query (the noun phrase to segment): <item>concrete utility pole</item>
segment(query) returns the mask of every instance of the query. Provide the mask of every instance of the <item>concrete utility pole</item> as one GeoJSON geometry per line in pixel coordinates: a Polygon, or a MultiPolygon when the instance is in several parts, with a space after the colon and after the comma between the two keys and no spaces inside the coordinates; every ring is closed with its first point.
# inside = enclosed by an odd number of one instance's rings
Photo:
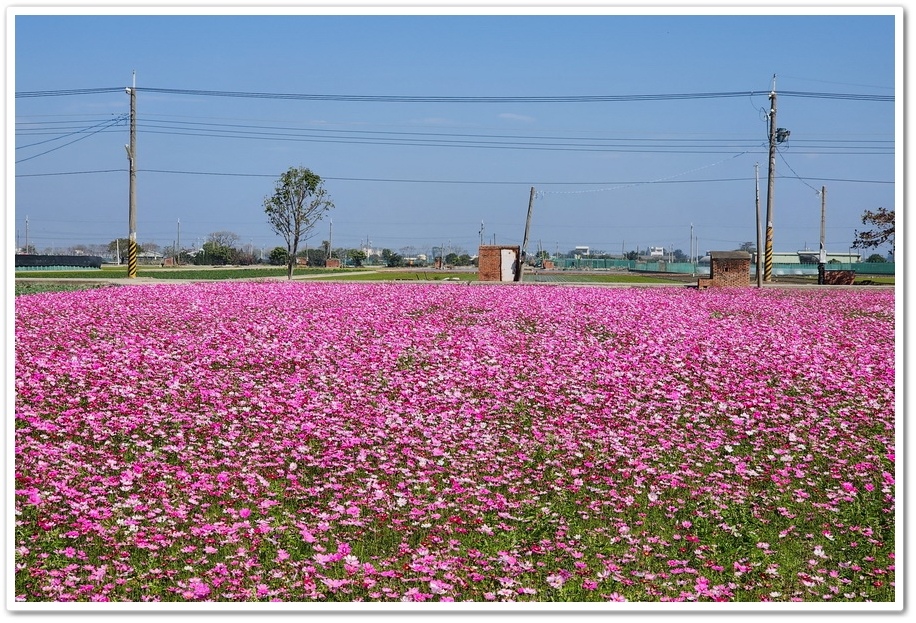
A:
{"type": "Polygon", "coordinates": [[[772,281],[773,230],[773,199],[775,172],[776,138],[776,115],[777,107],[776,84],[776,74],[773,78],[773,86],[769,96],[770,103],[769,120],[769,160],[766,217],[766,230],[764,280],[768,282],[772,281]]]}
{"type": "Polygon", "coordinates": [[[818,281],[819,285],[823,285],[825,281],[826,249],[825,248],[825,218],[826,196],[826,187],[822,185],[821,194],[821,215],[820,238],[818,273],[818,281]]]}
{"type": "Polygon", "coordinates": [[[136,238],[136,89],[135,85],[136,81],[134,72],[132,87],[126,88],[126,92],[130,95],[130,142],[127,148],[129,163],[129,227],[128,250],[128,278],[137,278],[137,260],[138,252],[136,238]]]}
{"type": "Polygon", "coordinates": [[[756,262],[757,288],[762,287],[762,281],[763,277],[762,272],[761,241],[760,203],[759,184],[759,163],[755,163],[755,195],[756,217],[756,262]]]}
{"type": "Polygon", "coordinates": [[[526,258],[526,253],[529,236],[529,233],[534,199],[536,194],[535,187],[531,186],[530,192],[527,215],[522,245],[519,259],[514,281],[520,282],[522,279],[523,264],[526,258]]]}

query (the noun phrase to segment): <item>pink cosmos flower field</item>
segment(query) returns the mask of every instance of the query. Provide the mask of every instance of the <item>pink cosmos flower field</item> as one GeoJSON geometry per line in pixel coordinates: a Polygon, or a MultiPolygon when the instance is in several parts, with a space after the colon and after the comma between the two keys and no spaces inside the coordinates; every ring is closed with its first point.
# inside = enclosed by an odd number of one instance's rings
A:
{"type": "Polygon", "coordinates": [[[887,602],[895,599],[895,394],[894,293],[880,290],[672,289],[435,284],[266,282],[138,286],[19,296],[15,305],[15,594],[21,602],[118,601],[328,602],[383,601],[887,602]]]}

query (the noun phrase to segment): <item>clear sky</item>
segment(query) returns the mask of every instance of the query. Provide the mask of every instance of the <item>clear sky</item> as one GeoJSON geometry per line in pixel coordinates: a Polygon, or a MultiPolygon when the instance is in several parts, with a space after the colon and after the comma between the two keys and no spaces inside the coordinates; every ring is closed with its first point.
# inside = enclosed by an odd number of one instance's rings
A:
{"type": "Polygon", "coordinates": [[[778,148],[773,206],[775,251],[818,249],[824,187],[827,251],[847,252],[864,209],[893,208],[902,195],[895,181],[902,142],[895,127],[900,71],[893,9],[802,14],[790,8],[722,9],[699,15],[658,8],[636,14],[609,7],[576,16],[564,8],[539,16],[518,8],[505,15],[426,9],[390,15],[318,15],[310,9],[280,9],[283,14],[205,15],[129,14],[129,8],[62,16],[27,8],[9,13],[8,128],[16,134],[7,151],[7,180],[14,185],[16,244],[28,241],[40,251],[78,244],[103,244],[128,234],[128,94],[136,71],[137,101],[137,242],[193,248],[214,231],[234,231],[243,245],[269,250],[283,242],[268,227],[262,204],[279,175],[291,166],[306,166],[323,178],[336,207],[307,242],[315,246],[332,234],[333,246],[428,250],[441,244],[476,255],[478,243],[521,244],[531,187],[536,189],[528,251],[565,252],[580,244],[611,253],[657,245],[690,251],[692,231],[700,251],[733,249],[756,238],[755,163],[758,167],[761,218],[767,205],[769,91],[776,75],[777,125],[792,132],[778,148]]]}

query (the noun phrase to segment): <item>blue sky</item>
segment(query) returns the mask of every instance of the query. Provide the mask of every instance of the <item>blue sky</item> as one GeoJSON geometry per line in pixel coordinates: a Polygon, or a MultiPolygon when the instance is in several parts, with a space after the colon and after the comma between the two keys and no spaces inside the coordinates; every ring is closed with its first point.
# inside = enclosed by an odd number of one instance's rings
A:
{"type": "Polygon", "coordinates": [[[822,186],[826,188],[827,250],[846,252],[865,209],[894,208],[902,194],[896,180],[902,143],[895,124],[898,62],[894,14],[800,14],[788,9],[722,9],[715,14],[625,14],[608,7],[584,15],[468,14],[313,15],[291,9],[282,15],[163,15],[85,15],[16,14],[11,48],[15,94],[119,87],[108,93],[8,98],[8,115],[15,113],[15,153],[8,153],[7,178],[15,184],[13,228],[19,246],[26,236],[39,251],[102,243],[128,235],[128,128],[129,96],[123,92],[137,72],[137,234],[139,243],[199,245],[214,231],[234,231],[242,244],[269,251],[283,241],[269,230],[262,204],[278,176],[291,166],[306,166],[322,177],[336,208],[313,232],[307,244],[317,245],[333,231],[333,246],[428,250],[440,244],[475,254],[482,235],[486,243],[521,244],[531,186],[536,189],[528,251],[564,252],[580,244],[612,253],[653,245],[689,250],[692,230],[700,251],[733,249],[755,238],[755,164],[759,165],[760,209],[763,217],[767,198],[767,96],[776,74],[777,125],[792,132],[777,152],[774,203],[774,250],[787,252],[819,246],[822,186]],[[380,96],[441,98],[446,101],[379,101],[380,96]],[[218,97],[213,92],[260,93],[263,97],[218,97]],[[276,93],[329,97],[280,99],[276,93]],[[582,101],[575,96],[603,96],[603,101],[582,101]]]}

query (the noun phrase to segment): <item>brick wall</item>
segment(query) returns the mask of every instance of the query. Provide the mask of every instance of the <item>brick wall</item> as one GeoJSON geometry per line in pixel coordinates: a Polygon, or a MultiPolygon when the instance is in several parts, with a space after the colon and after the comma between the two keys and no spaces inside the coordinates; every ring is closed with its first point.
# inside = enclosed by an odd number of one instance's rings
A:
{"type": "Polygon", "coordinates": [[[478,281],[501,281],[501,247],[493,245],[488,245],[479,247],[478,262],[478,281]]]}
{"type": "Polygon", "coordinates": [[[713,258],[711,262],[711,286],[750,286],[750,259],[713,258]]]}
{"type": "Polygon", "coordinates": [[[328,268],[339,268],[341,264],[340,259],[336,258],[330,258],[325,260],[325,266],[328,268]]]}

